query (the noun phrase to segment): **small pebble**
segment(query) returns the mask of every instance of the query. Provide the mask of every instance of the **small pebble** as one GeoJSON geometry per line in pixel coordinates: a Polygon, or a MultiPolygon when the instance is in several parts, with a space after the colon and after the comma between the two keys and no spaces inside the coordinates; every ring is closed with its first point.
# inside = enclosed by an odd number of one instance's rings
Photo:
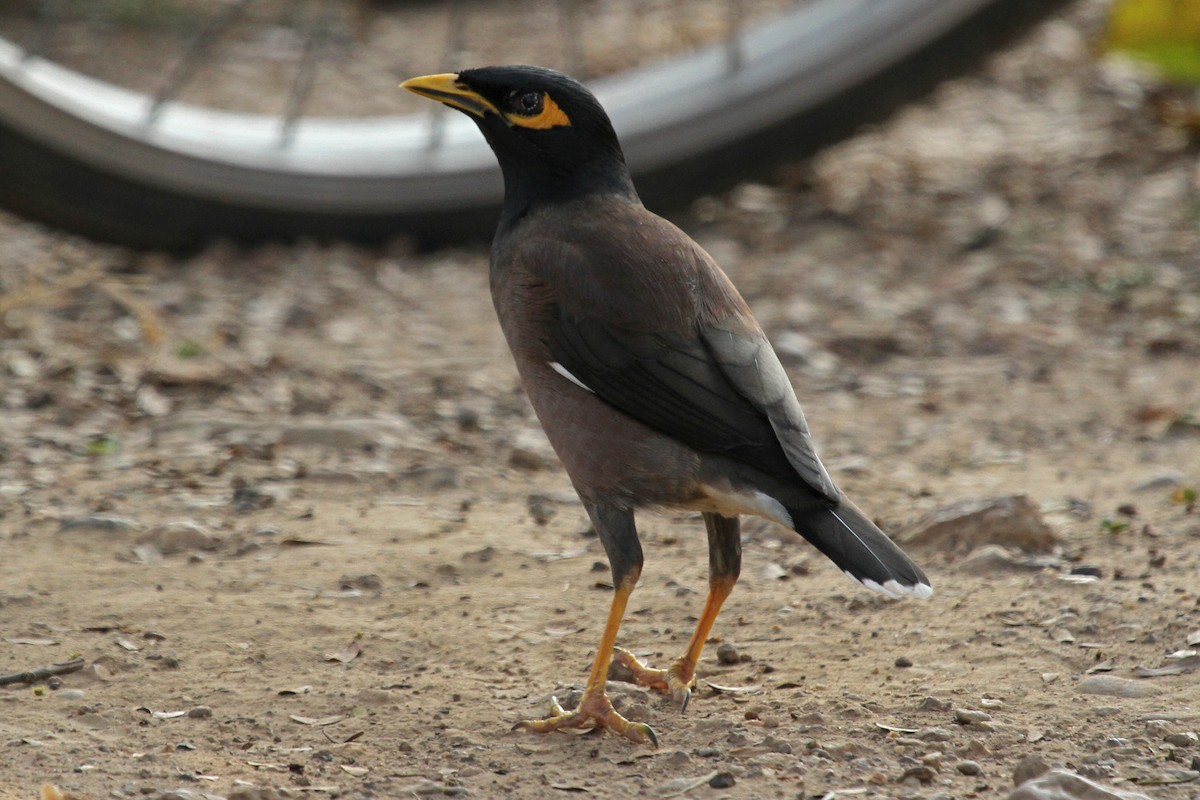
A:
{"type": "Polygon", "coordinates": [[[709,782],[709,786],[716,789],[729,788],[735,785],[735,780],[732,774],[727,771],[722,771],[713,776],[709,782]]]}
{"type": "Polygon", "coordinates": [[[907,768],[898,781],[903,782],[914,779],[921,784],[927,784],[932,783],[936,776],[936,771],[929,766],[923,765],[907,768]]]}
{"type": "Polygon", "coordinates": [[[927,696],[922,699],[918,706],[918,710],[923,711],[927,711],[942,712],[951,709],[951,702],[931,696],[927,696]]]}
{"type": "Polygon", "coordinates": [[[692,760],[689,754],[682,750],[675,750],[666,760],[669,765],[673,767],[681,767],[690,764],[692,760]]]}
{"type": "Polygon", "coordinates": [[[717,656],[718,662],[722,665],[734,665],[740,663],[740,656],[735,646],[732,643],[726,642],[720,645],[717,650],[717,656]]]}
{"type": "Polygon", "coordinates": [[[1183,748],[1196,746],[1200,740],[1200,736],[1193,732],[1184,732],[1180,733],[1175,733],[1164,737],[1164,741],[1177,747],[1183,748]]]}
{"type": "Polygon", "coordinates": [[[642,703],[632,703],[621,712],[627,719],[637,722],[647,722],[653,717],[650,707],[642,703]]]}
{"type": "Polygon", "coordinates": [[[953,737],[952,733],[944,728],[936,727],[932,727],[919,730],[916,736],[923,741],[931,742],[950,741],[953,737]]]}
{"type": "Polygon", "coordinates": [[[204,719],[211,718],[213,714],[212,708],[208,706],[203,705],[192,708],[188,711],[187,716],[188,718],[197,719],[204,719]]]}
{"type": "Polygon", "coordinates": [[[978,762],[970,760],[964,760],[957,763],[955,768],[960,774],[971,776],[977,776],[981,774],[982,770],[978,762]]]}
{"type": "Polygon", "coordinates": [[[59,692],[57,696],[63,699],[72,700],[77,700],[81,699],[86,695],[83,689],[68,689],[59,692]]]}
{"type": "Polygon", "coordinates": [[[135,530],[140,526],[133,520],[128,518],[109,515],[98,514],[86,516],[61,519],[59,532],[75,531],[88,532],[117,533],[135,530]]]}
{"type": "Polygon", "coordinates": [[[1084,694],[1088,694],[1131,698],[1146,697],[1159,694],[1161,690],[1146,683],[1110,675],[1092,675],[1081,681],[1077,687],[1077,691],[1084,694]]]}
{"type": "Polygon", "coordinates": [[[1134,487],[1134,491],[1143,492],[1163,489],[1180,485],[1183,481],[1184,477],[1182,473],[1170,471],[1158,474],[1139,484],[1134,487]]]}
{"type": "Polygon", "coordinates": [[[913,663],[911,659],[906,656],[901,656],[895,659],[894,665],[899,668],[905,668],[912,667],[913,663]]]}
{"type": "Polygon", "coordinates": [[[965,709],[958,708],[954,710],[954,716],[956,721],[965,725],[977,725],[991,720],[991,716],[987,713],[982,711],[965,709]]]}
{"type": "Polygon", "coordinates": [[[771,735],[767,735],[763,740],[762,745],[768,748],[774,753],[787,754],[791,754],[793,750],[792,746],[786,741],[771,735]]]}

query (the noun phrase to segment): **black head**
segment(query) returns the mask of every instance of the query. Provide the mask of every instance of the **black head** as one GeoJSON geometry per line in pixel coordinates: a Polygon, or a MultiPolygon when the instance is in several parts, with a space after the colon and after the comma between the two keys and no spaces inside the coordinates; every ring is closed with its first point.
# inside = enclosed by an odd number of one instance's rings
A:
{"type": "Polygon", "coordinates": [[[401,86],[469,114],[480,128],[497,157],[505,178],[505,216],[520,215],[536,204],[549,201],[556,202],[588,194],[612,194],[637,199],[616,134],[607,115],[595,97],[577,81],[552,70],[529,66],[493,66],[453,73],[424,76],[405,81],[401,86]]]}

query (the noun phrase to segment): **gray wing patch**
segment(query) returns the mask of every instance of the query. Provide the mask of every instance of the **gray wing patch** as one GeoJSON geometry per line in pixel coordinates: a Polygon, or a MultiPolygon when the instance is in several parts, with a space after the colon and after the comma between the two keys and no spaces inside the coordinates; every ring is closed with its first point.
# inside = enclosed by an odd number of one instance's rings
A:
{"type": "Polygon", "coordinates": [[[803,411],[780,361],[764,336],[749,337],[723,329],[712,327],[702,331],[702,337],[720,368],[739,392],[766,416],[789,462],[804,481],[834,502],[839,501],[839,491],[817,455],[803,411]]]}

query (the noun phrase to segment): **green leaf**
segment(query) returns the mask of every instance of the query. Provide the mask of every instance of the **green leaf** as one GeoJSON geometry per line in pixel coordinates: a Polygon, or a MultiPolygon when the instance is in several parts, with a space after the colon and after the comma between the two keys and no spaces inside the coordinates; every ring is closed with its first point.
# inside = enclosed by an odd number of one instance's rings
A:
{"type": "Polygon", "coordinates": [[[1105,50],[1121,52],[1150,64],[1167,80],[1200,85],[1200,3],[1195,0],[1117,0],[1111,10],[1105,44],[1105,50]]]}
{"type": "Polygon", "coordinates": [[[1100,523],[1102,528],[1107,532],[1114,535],[1122,533],[1130,529],[1130,523],[1126,521],[1120,521],[1109,518],[1105,518],[1100,523]]]}
{"type": "Polygon", "coordinates": [[[190,339],[180,342],[176,349],[176,356],[181,359],[187,359],[199,357],[205,353],[205,349],[201,344],[193,340],[190,339]]]}
{"type": "Polygon", "coordinates": [[[107,435],[95,435],[88,441],[87,450],[88,455],[95,457],[99,457],[112,455],[118,452],[119,448],[119,444],[118,440],[107,435]]]}

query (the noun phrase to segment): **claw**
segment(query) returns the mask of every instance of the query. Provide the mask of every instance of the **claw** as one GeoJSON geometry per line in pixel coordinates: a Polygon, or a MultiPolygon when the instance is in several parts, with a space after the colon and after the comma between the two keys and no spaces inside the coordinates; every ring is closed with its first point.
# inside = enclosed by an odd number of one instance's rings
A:
{"type": "Polygon", "coordinates": [[[570,712],[565,711],[555,697],[551,697],[551,713],[549,717],[537,720],[521,720],[514,724],[510,730],[527,730],[544,733],[561,729],[582,728],[602,728],[610,730],[636,743],[649,743],[658,748],[658,736],[648,724],[631,722],[615,711],[606,695],[601,691],[590,695],[586,693],[575,710],[570,712]]]}
{"type": "Polygon", "coordinates": [[[623,666],[631,672],[635,682],[676,699],[680,704],[680,713],[685,712],[691,698],[691,687],[694,683],[694,666],[683,657],[675,661],[669,669],[660,669],[648,667],[629,651],[622,648],[614,648],[614,662],[623,666]]]}

